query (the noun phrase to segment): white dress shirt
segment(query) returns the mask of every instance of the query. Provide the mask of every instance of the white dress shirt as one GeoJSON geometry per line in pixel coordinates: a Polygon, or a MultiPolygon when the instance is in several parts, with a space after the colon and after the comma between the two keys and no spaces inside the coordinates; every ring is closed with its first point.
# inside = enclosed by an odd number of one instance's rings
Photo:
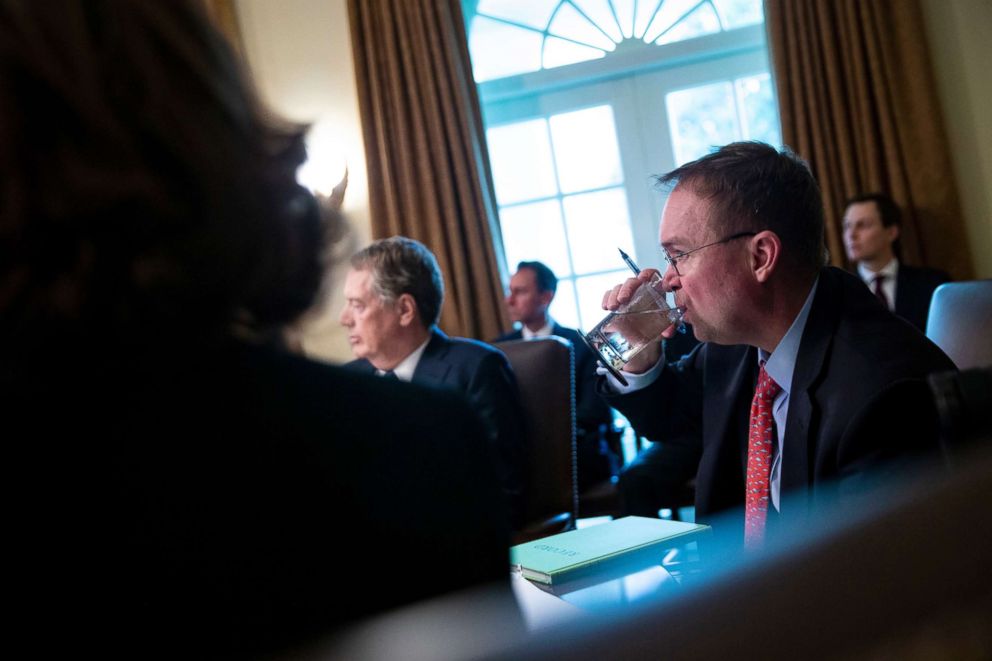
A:
{"type": "Polygon", "coordinates": [[[528,339],[551,336],[553,334],[554,322],[549,316],[547,322],[544,326],[536,331],[532,331],[523,323],[521,329],[523,339],[527,340],[528,339]]]}
{"type": "MultiPolygon", "coordinates": [[[[392,370],[398,379],[408,382],[412,381],[413,375],[421,357],[432,337],[429,335],[427,340],[405,358],[392,370]]],[[[385,371],[376,369],[376,373],[381,376],[385,374],[385,371]]]]}
{"type": "Polygon", "coordinates": [[[872,271],[862,263],[859,263],[857,268],[859,276],[874,293],[874,284],[875,278],[879,275],[884,275],[885,279],[882,282],[882,290],[885,296],[890,311],[894,311],[895,306],[896,284],[899,266],[899,262],[897,258],[893,258],[890,262],[877,272],[872,271]]]}

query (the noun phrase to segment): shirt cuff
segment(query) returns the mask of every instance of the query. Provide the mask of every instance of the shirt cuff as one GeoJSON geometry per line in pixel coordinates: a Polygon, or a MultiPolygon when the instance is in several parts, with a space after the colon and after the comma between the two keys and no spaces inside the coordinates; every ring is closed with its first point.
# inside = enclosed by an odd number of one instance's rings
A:
{"type": "Polygon", "coordinates": [[[607,389],[615,394],[627,394],[647,387],[656,381],[659,377],[664,366],[664,356],[662,356],[655,365],[645,372],[639,374],[635,374],[624,372],[624,376],[629,384],[626,386],[619,381],[601,365],[597,365],[597,373],[606,376],[607,389]]]}

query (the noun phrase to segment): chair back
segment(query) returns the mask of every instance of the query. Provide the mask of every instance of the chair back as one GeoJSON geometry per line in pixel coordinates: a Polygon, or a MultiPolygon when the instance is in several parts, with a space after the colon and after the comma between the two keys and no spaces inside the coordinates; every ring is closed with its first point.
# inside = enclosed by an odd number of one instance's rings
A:
{"type": "Polygon", "coordinates": [[[514,534],[514,543],[521,543],[574,528],[578,505],[576,481],[574,359],[573,347],[568,340],[558,337],[544,337],[531,339],[502,342],[494,345],[505,353],[516,376],[523,406],[527,437],[526,485],[523,528],[514,534]]]}
{"type": "Polygon", "coordinates": [[[926,335],[946,353],[959,369],[992,366],[992,296],[992,280],[971,281],[947,283],[938,287],[934,292],[931,302],[926,330],[926,335]]]}

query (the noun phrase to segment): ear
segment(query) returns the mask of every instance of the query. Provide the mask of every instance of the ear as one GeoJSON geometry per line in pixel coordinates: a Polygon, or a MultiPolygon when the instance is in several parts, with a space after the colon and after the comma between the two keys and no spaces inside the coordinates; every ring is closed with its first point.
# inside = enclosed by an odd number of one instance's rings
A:
{"type": "Polygon", "coordinates": [[[400,295],[395,304],[399,315],[399,322],[401,326],[409,326],[417,322],[419,316],[419,312],[415,300],[412,295],[405,293],[400,295]]]}
{"type": "Polygon", "coordinates": [[[549,290],[547,291],[540,292],[539,299],[540,303],[546,307],[549,306],[554,296],[554,292],[549,290]]]}
{"type": "Polygon", "coordinates": [[[890,243],[894,243],[898,239],[900,235],[900,228],[897,224],[893,224],[888,227],[884,228],[888,235],[890,243]]]}
{"type": "Polygon", "coordinates": [[[767,282],[777,267],[782,255],[782,246],[780,238],[773,231],[765,230],[751,238],[749,256],[753,275],[756,281],[760,283],[767,282]]]}

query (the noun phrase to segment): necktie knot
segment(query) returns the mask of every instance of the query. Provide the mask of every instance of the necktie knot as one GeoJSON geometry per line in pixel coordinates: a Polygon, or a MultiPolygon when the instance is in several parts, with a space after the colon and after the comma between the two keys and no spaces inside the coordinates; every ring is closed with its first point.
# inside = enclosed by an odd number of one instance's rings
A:
{"type": "Polygon", "coordinates": [[[393,370],[389,370],[382,373],[381,376],[384,378],[394,380],[399,380],[399,378],[393,370]]]}
{"type": "Polygon", "coordinates": [[[756,390],[756,397],[760,397],[763,401],[773,401],[781,390],[781,386],[774,381],[766,372],[763,365],[759,372],[756,390]]]}

